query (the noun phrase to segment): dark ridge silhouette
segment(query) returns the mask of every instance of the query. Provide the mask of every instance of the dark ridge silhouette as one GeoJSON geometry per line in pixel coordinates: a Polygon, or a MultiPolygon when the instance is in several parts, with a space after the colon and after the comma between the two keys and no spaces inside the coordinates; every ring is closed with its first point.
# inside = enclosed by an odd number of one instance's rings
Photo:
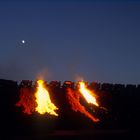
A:
{"type": "Polygon", "coordinates": [[[92,107],[83,100],[81,100],[82,104],[88,109],[88,111],[98,117],[101,121],[97,123],[94,123],[89,119],[83,115],[79,112],[74,112],[71,107],[67,100],[66,95],[67,89],[70,88],[73,90],[77,90],[77,83],[69,81],[65,81],[62,85],[60,81],[51,81],[50,83],[46,82],[48,88],[51,95],[53,101],[59,109],[58,112],[59,116],[57,117],[45,115],[41,115],[35,112],[30,115],[23,113],[22,107],[16,107],[16,103],[19,101],[20,93],[20,89],[28,88],[35,92],[36,83],[30,80],[24,80],[19,83],[16,81],[0,79],[0,112],[1,110],[0,119],[1,134],[4,138],[25,139],[37,139],[58,138],[65,139],[69,137],[76,139],[88,138],[93,139],[101,139],[105,138],[112,139],[123,139],[134,138],[138,136],[140,120],[140,85],[131,85],[104,83],[99,83],[95,82],[87,83],[89,89],[94,90],[98,97],[98,101],[101,107],[92,107]],[[91,111],[94,108],[95,112],[91,111]]]}

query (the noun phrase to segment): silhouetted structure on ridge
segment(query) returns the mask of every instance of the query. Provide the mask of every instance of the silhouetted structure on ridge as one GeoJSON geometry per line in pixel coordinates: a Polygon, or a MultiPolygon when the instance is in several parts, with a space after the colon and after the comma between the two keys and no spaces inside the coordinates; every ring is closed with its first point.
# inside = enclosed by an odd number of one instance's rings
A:
{"type": "MultiPolygon", "coordinates": [[[[140,107],[139,109],[140,101],[139,103],[140,97],[140,85],[131,85],[104,83],[103,84],[95,82],[90,82],[92,83],[88,83],[88,88],[96,92],[99,97],[99,102],[101,106],[107,108],[107,113],[105,114],[104,110],[96,108],[97,112],[96,114],[101,118],[101,122],[97,125],[99,129],[100,128],[117,129],[125,128],[130,130],[133,132],[138,131],[138,125],[140,122],[140,107]]],[[[15,104],[19,99],[19,89],[24,87],[29,88],[33,88],[34,90],[34,85],[33,81],[29,80],[22,80],[19,85],[16,81],[0,79],[0,96],[1,102],[0,100],[1,111],[0,120],[2,121],[0,127],[3,128],[3,131],[12,133],[16,135],[17,131],[19,133],[27,133],[34,130],[34,128],[39,124],[34,124],[35,121],[39,116],[35,114],[29,116],[24,114],[21,109],[16,107],[15,104]]],[[[76,83],[69,81],[65,81],[62,85],[60,81],[51,81],[50,83],[46,82],[48,88],[52,95],[52,97],[55,102],[60,109],[60,116],[57,120],[57,125],[59,126],[54,125],[55,119],[52,119],[52,122],[49,121],[52,126],[51,130],[56,129],[62,128],[67,129],[77,128],[79,123],[79,127],[87,127],[88,129],[92,128],[92,124],[86,125],[90,121],[79,114],[74,113],[68,110],[70,106],[66,100],[65,93],[67,88],[71,88],[76,90],[76,83]],[[65,118],[69,116],[66,114],[72,114],[78,122],[75,125],[70,115],[69,118],[65,118]]],[[[43,124],[45,123],[49,126],[51,126],[47,124],[49,120],[45,117],[43,124]]],[[[97,127],[94,124],[93,127],[97,127]]],[[[44,126],[45,128],[48,126],[44,126]]]]}

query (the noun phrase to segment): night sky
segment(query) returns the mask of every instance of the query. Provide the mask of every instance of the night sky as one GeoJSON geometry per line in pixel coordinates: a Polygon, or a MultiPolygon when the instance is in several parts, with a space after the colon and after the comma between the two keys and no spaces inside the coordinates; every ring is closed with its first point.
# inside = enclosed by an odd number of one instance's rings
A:
{"type": "Polygon", "coordinates": [[[140,8],[140,2],[138,1],[125,0],[121,1],[103,1],[75,0],[59,1],[52,0],[48,1],[38,0],[8,0],[2,0],[0,3],[0,79],[16,80],[18,81],[26,79],[34,80],[42,76],[44,79],[49,81],[54,80],[63,81],[68,80],[75,81],[78,77],[82,77],[87,81],[106,82],[113,83],[136,84],[140,83],[140,8]],[[25,43],[21,42],[25,39],[25,43]]]}

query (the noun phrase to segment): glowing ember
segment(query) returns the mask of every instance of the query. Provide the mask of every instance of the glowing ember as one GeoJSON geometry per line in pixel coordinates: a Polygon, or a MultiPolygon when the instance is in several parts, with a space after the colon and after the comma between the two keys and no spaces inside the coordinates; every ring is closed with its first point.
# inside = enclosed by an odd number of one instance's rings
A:
{"type": "Polygon", "coordinates": [[[73,111],[77,112],[78,111],[83,114],[87,117],[89,118],[94,122],[98,122],[99,120],[100,119],[96,118],[87,111],[84,106],[80,104],[79,100],[79,96],[71,89],[69,88],[67,93],[66,96],[68,100],[70,105],[71,105],[73,111]]]}
{"type": "Polygon", "coordinates": [[[80,84],[79,87],[80,85],[79,90],[82,95],[83,95],[87,102],[93,104],[97,106],[99,106],[99,105],[96,100],[94,93],[92,92],[88,89],[86,87],[85,83],[83,81],[78,83],[80,84]]]}
{"type": "Polygon", "coordinates": [[[37,104],[36,111],[40,113],[41,114],[49,113],[50,114],[56,116],[58,116],[58,114],[54,111],[58,109],[51,101],[49,93],[44,85],[43,86],[44,81],[42,80],[38,80],[37,83],[38,84],[37,91],[35,94],[37,104]]]}
{"type": "Polygon", "coordinates": [[[24,88],[26,87],[20,89],[20,99],[16,104],[17,107],[23,107],[23,112],[30,115],[31,114],[35,111],[35,108],[36,104],[34,94],[32,88],[24,88]]]}

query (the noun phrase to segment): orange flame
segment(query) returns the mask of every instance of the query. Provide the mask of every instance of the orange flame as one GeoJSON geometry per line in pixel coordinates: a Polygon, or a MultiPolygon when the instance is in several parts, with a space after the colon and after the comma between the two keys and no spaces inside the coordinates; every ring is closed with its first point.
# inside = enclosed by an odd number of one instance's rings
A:
{"type": "Polygon", "coordinates": [[[50,114],[56,116],[58,116],[58,114],[54,111],[58,109],[51,101],[50,96],[48,91],[44,85],[43,86],[44,81],[42,80],[38,80],[37,83],[38,84],[37,91],[35,94],[37,104],[36,111],[40,113],[41,114],[49,113],[50,114]]]}
{"type": "Polygon", "coordinates": [[[36,104],[34,94],[32,88],[30,88],[22,87],[20,90],[20,99],[16,104],[17,107],[23,107],[23,112],[30,115],[35,111],[35,108],[36,104]]]}
{"type": "Polygon", "coordinates": [[[89,113],[85,108],[84,106],[80,104],[79,100],[79,96],[71,89],[69,88],[67,93],[66,96],[68,100],[70,105],[71,105],[73,111],[77,112],[78,111],[85,115],[85,116],[89,118],[94,122],[98,122],[99,120],[100,119],[96,118],[89,113]]]}
{"type": "Polygon", "coordinates": [[[95,94],[88,89],[87,89],[85,84],[82,80],[80,83],[79,81],[79,87],[80,85],[79,90],[82,95],[83,95],[87,102],[93,104],[97,106],[99,106],[99,105],[96,100],[95,95],[95,94]]]}

